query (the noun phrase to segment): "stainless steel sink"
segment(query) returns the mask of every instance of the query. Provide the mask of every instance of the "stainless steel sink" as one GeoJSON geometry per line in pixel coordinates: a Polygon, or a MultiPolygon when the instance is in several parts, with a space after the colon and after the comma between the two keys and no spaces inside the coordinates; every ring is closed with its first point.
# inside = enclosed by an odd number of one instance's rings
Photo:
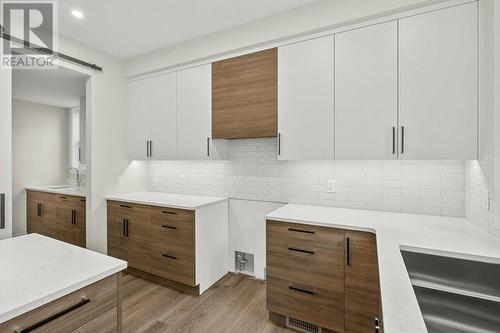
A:
{"type": "Polygon", "coordinates": [[[401,251],[410,278],[425,322],[429,333],[446,333],[450,332],[465,333],[500,333],[500,265],[496,264],[407,251],[401,251]]]}

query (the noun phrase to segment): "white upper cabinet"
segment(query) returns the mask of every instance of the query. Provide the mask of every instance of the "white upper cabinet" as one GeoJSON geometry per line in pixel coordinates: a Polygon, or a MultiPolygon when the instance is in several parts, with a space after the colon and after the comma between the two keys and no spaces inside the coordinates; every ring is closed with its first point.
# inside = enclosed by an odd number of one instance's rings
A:
{"type": "Polygon", "coordinates": [[[397,159],[397,99],[398,79],[397,21],[384,23],[353,30],[335,35],[335,159],[353,160],[357,159],[370,160],[397,159]]]}
{"type": "Polygon", "coordinates": [[[176,158],[177,145],[176,141],[177,137],[176,130],[177,105],[176,73],[169,73],[148,78],[136,81],[129,82],[128,91],[129,135],[129,159],[143,159],[166,160],[176,158]]]}
{"type": "Polygon", "coordinates": [[[311,160],[334,159],[334,36],[324,37],[288,45],[278,48],[278,159],[283,160],[311,160]]]}
{"type": "Polygon", "coordinates": [[[399,108],[401,137],[400,158],[407,159],[477,159],[477,119],[478,115],[477,104],[477,3],[475,2],[401,19],[399,28],[400,58],[400,91],[400,103],[399,108]]]}
{"type": "Polygon", "coordinates": [[[211,65],[203,65],[178,72],[178,98],[177,121],[177,158],[181,160],[197,160],[210,158],[211,132],[211,65]]]}

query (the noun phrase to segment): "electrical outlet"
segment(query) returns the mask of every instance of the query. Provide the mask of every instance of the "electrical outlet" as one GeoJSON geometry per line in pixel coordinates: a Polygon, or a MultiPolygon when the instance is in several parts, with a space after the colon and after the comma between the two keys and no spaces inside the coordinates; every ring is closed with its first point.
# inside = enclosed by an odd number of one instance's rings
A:
{"type": "Polygon", "coordinates": [[[154,183],[158,183],[160,182],[160,178],[159,174],[154,174],[153,177],[153,181],[154,183]]]}
{"type": "Polygon", "coordinates": [[[486,211],[490,211],[491,209],[491,196],[490,192],[486,192],[488,193],[484,193],[482,199],[482,209],[486,211]]]}
{"type": "Polygon", "coordinates": [[[184,185],[185,183],[185,177],[186,176],[182,175],[180,177],[180,184],[184,185]]]}
{"type": "Polygon", "coordinates": [[[329,193],[335,193],[335,180],[333,179],[331,179],[327,181],[327,190],[325,190],[329,193]]]}
{"type": "Polygon", "coordinates": [[[124,177],[122,175],[118,175],[120,176],[117,176],[117,184],[119,185],[123,185],[124,183],[124,177]]]}

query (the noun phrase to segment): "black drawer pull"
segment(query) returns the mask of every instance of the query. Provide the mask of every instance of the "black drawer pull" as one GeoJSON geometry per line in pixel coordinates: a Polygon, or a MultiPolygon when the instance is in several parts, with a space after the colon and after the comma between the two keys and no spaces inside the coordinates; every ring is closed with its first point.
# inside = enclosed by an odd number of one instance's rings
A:
{"type": "Polygon", "coordinates": [[[288,231],[295,232],[304,233],[311,234],[315,234],[315,232],[313,231],[304,230],[293,228],[288,228],[288,231]]]}
{"type": "Polygon", "coordinates": [[[175,215],[179,215],[178,214],[177,212],[166,211],[162,211],[163,214],[175,215]]]}
{"type": "Polygon", "coordinates": [[[316,296],[319,294],[314,290],[309,290],[301,288],[298,288],[291,285],[289,285],[289,289],[295,291],[303,293],[314,296],[316,296]]]}
{"type": "Polygon", "coordinates": [[[303,253],[310,254],[316,254],[316,252],[314,251],[306,250],[290,247],[289,246],[288,250],[291,251],[303,253]]]}
{"type": "Polygon", "coordinates": [[[177,260],[180,258],[166,254],[162,254],[163,257],[175,260],[177,260]]]}
{"type": "Polygon", "coordinates": [[[179,228],[174,226],[164,225],[161,226],[164,228],[174,230],[178,230],[179,228]]]}
{"type": "Polygon", "coordinates": [[[350,239],[348,236],[346,239],[346,257],[347,265],[350,266],[350,259],[351,255],[350,250],[350,239]]]}
{"type": "Polygon", "coordinates": [[[59,196],[59,198],[64,200],[68,198],[64,196],[59,196]]]}
{"type": "Polygon", "coordinates": [[[42,203],[38,203],[37,206],[37,215],[38,217],[42,217],[42,207],[43,207],[42,203]]]}
{"type": "Polygon", "coordinates": [[[133,208],[131,206],[127,205],[120,205],[121,208],[129,208],[127,209],[133,208]]]}
{"type": "Polygon", "coordinates": [[[20,333],[27,333],[35,330],[61,317],[85,305],[91,301],[87,298],[83,298],[80,302],[56,313],[51,316],[36,323],[28,327],[21,330],[18,330],[15,332],[20,333]]]}

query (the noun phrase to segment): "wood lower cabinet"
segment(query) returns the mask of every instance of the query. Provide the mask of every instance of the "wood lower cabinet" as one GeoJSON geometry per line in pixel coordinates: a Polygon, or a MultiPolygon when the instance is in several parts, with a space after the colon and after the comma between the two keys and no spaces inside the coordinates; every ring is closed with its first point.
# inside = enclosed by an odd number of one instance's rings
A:
{"type": "Polygon", "coordinates": [[[109,199],[107,203],[108,217],[107,226],[108,254],[128,262],[128,272],[148,280],[174,288],[183,292],[199,295],[208,289],[228,272],[228,263],[226,254],[228,250],[228,206],[227,201],[216,202],[193,210],[145,205],[119,201],[119,196],[115,199],[109,199]]]}
{"type": "Polygon", "coordinates": [[[121,301],[120,296],[121,282],[120,273],[118,273],[94,283],[90,285],[35,309],[12,319],[4,323],[0,324],[0,332],[12,333],[17,332],[57,333],[70,332],[86,332],[85,325],[103,315],[112,313],[111,320],[106,323],[106,332],[121,332],[121,301]]]}
{"type": "Polygon", "coordinates": [[[267,221],[267,307],[270,313],[270,319],[281,325],[286,324],[288,319],[292,327],[298,328],[302,325],[320,327],[325,331],[361,333],[374,331],[375,319],[380,317],[380,307],[378,271],[375,236],[369,233],[275,221],[267,221]]]}
{"type": "Polygon", "coordinates": [[[83,197],[62,195],[58,194],[27,190],[27,233],[37,233],[82,247],[86,247],[86,199],[83,197]]]}

